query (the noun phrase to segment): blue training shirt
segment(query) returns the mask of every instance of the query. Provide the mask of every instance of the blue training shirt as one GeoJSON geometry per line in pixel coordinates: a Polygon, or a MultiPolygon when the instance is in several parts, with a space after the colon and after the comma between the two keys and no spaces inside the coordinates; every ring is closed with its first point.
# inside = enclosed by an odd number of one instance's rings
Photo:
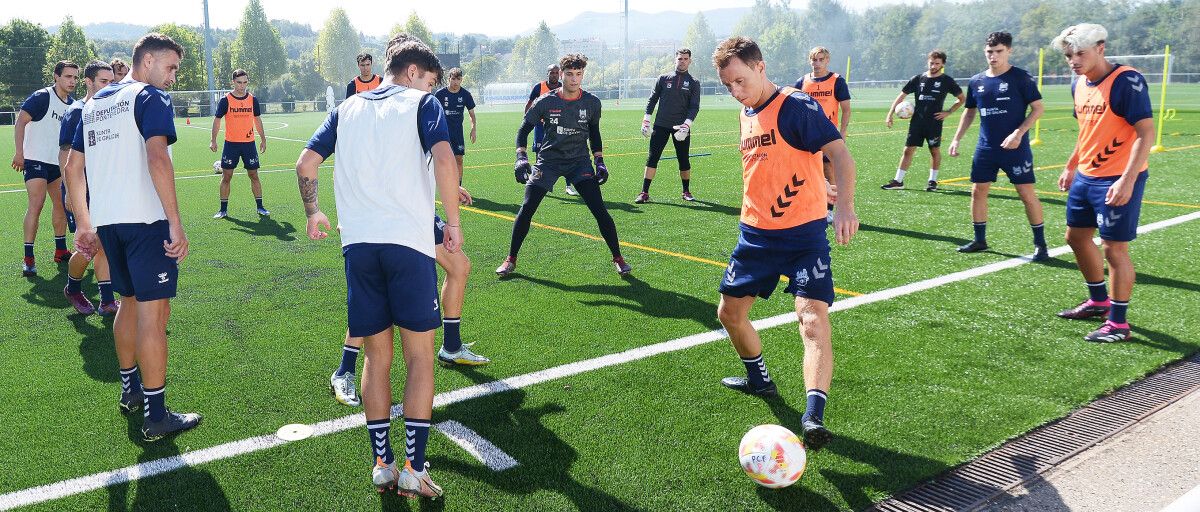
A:
{"type": "Polygon", "coordinates": [[[76,132],[82,123],[82,112],[83,102],[81,101],[72,104],[65,113],[60,126],[59,139],[59,146],[71,146],[76,132]]]}
{"type": "MultiPolygon", "coordinates": [[[[1006,72],[993,78],[983,73],[976,74],[970,79],[966,94],[965,108],[978,109],[980,117],[980,133],[977,147],[983,149],[998,149],[1004,140],[1024,122],[1029,105],[1043,98],[1037,88],[1035,79],[1023,69],[1013,66],[1006,72]]],[[[1029,137],[1027,132],[1023,137],[1020,148],[1029,148],[1029,137]]]]}
{"type": "Polygon", "coordinates": [[[461,129],[465,120],[466,111],[474,109],[476,105],[470,92],[464,88],[460,88],[457,93],[450,92],[448,88],[444,87],[435,92],[434,95],[442,105],[447,120],[451,126],[461,129]]]}
{"type": "MultiPolygon", "coordinates": [[[[424,151],[430,152],[433,146],[440,142],[450,142],[447,118],[438,99],[432,95],[427,94],[422,99],[418,108],[417,121],[417,129],[424,151]]],[[[338,118],[338,110],[334,109],[308,142],[305,147],[319,154],[326,159],[333,154],[336,146],[338,118]]],[[[359,94],[369,94],[382,95],[394,87],[402,87],[398,85],[389,85],[378,89],[359,94]]]]}
{"type": "MultiPolygon", "coordinates": [[[[49,109],[50,99],[51,92],[44,88],[36,91],[29,96],[22,104],[20,109],[30,114],[33,122],[41,121],[49,109]]],[[[73,97],[68,95],[64,103],[68,105],[72,105],[74,101],[73,97]]]]}
{"type": "MultiPolygon", "coordinates": [[[[826,116],[818,102],[805,93],[797,91],[784,100],[778,115],[778,127],[780,135],[791,147],[812,153],[817,153],[828,143],[842,138],[839,130],[826,116]]],[[[747,116],[757,115],[759,111],[769,105],[780,92],[778,91],[757,109],[745,108],[747,116]]]]}
{"type": "MultiPolygon", "coordinates": [[[[174,122],[174,114],[171,104],[170,96],[165,92],[147,84],[135,99],[134,110],[135,121],[144,140],[157,136],[166,136],[168,145],[177,142],[177,137],[174,122]]],[[[75,151],[84,152],[84,125],[81,121],[76,128],[72,142],[72,147],[75,151]]],[[[115,93],[124,87],[137,82],[120,82],[111,84],[96,94],[95,98],[103,98],[115,93]]]]}
{"type": "MultiPolygon", "coordinates": [[[[1109,105],[1113,113],[1123,118],[1131,125],[1143,119],[1151,118],[1153,116],[1147,82],[1137,70],[1125,70],[1113,82],[1109,99],[1109,105]]],[[[1097,82],[1087,82],[1092,86],[1104,81],[1109,75],[1105,75],[1097,82]]],[[[1071,82],[1071,94],[1074,99],[1076,81],[1071,82]]],[[[1073,111],[1073,116],[1077,118],[1077,114],[1073,111]]],[[[1122,64],[1114,64],[1115,67],[1122,64]]]]}

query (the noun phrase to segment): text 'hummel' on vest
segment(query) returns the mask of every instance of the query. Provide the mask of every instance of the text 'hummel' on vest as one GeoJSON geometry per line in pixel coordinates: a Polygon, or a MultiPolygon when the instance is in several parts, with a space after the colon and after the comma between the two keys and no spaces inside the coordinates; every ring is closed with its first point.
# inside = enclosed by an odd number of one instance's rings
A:
{"type": "Polygon", "coordinates": [[[740,149],[744,151],[760,147],[764,147],[773,145],[777,143],[776,134],[776,130],[772,129],[768,133],[757,136],[753,136],[742,140],[740,149]]]}

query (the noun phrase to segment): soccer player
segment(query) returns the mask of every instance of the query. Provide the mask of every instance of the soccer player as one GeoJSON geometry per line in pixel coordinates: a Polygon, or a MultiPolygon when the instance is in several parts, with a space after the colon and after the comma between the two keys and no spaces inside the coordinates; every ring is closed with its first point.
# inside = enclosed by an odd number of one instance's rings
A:
{"type": "MultiPolygon", "coordinates": [[[[444,247],[444,221],[435,216],[434,238],[436,246],[435,260],[445,271],[447,275],[440,294],[442,308],[443,344],[437,355],[438,360],[447,365],[481,366],[490,363],[489,359],[470,350],[473,343],[463,343],[461,336],[461,317],[467,282],[472,264],[463,250],[451,252],[444,247]]],[[[330,377],[330,388],[335,400],[346,405],[355,406],[360,404],[355,387],[354,372],[363,343],[363,337],[352,337],[347,333],[341,354],[340,365],[330,377]]],[[[459,186],[459,204],[472,204],[472,198],[468,191],[459,186]]]]}
{"type": "MultiPolygon", "coordinates": [[[[101,247],[90,260],[81,250],[73,253],[68,262],[67,283],[63,293],[78,313],[86,315],[96,312],[102,316],[115,315],[121,303],[114,298],[107,260],[101,247]],[[100,307],[96,309],[82,290],[82,283],[89,261],[94,262],[97,282],[100,298],[100,307]]],[[[84,70],[84,83],[86,90],[86,97],[81,101],[74,102],[68,109],[61,124],[59,140],[59,164],[61,169],[67,169],[67,162],[74,135],[82,121],[82,106],[102,89],[114,81],[114,74],[110,65],[98,60],[87,64],[84,70]]],[[[65,178],[61,187],[69,228],[72,233],[77,232],[65,178]]]]}
{"type": "Polygon", "coordinates": [[[1052,47],[1062,51],[1074,74],[1078,76],[1071,89],[1080,132],[1074,149],[1058,181],[1059,190],[1068,191],[1066,238],[1089,290],[1089,298],[1076,307],[1059,313],[1062,318],[1083,319],[1108,316],[1106,322],[1098,329],[1086,335],[1085,340],[1095,342],[1127,341],[1131,334],[1126,315],[1135,278],[1135,269],[1130,257],[1129,244],[1135,237],[1143,194],[1148,174],[1148,156],[1155,134],[1147,82],[1139,72],[1128,66],[1109,62],[1105,57],[1107,30],[1100,25],[1085,23],[1066,28],[1052,43],[1052,47]],[[1104,269],[1106,262],[1112,283],[1111,298],[1105,288],[1104,269]],[[1103,251],[1098,251],[1091,239],[1098,227],[1103,251]]]}
{"type": "Polygon", "coordinates": [[[389,42],[386,53],[388,79],[381,87],[349,98],[331,113],[306,146],[297,163],[298,181],[308,220],[306,229],[311,239],[326,239],[330,221],[318,206],[317,172],[320,164],[337,150],[334,173],[334,190],[346,271],[349,335],[365,338],[366,359],[362,379],[365,416],[374,458],[372,481],[380,491],[397,486],[399,494],[436,498],[443,490],[430,479],[425,451],[428,438],[433,398],[434,329],[441,323],[436,285],[433,188],[435,183],[446,214],[443,246],[448,252],[458,252],[463,239],[459,221],[457,171],[443,109],[429,91],[441,78],[441,65],[429,46],[402,33],[389,42]],[[406,373],[403,404],[407,458],[398,468],[389,437],[392,398],[390,372],[393,356],[394,326],[399,326],[406,373]]]}
{"type": "Polygon", "coordinates": [[[495,272],[503,278],[515,271],[517,255],[530,227],[533,216],[541,202],[560,177],[575,187],[596,220],[601,234],[611,253],[617,271],[622,277],[632,270],[621,254],[615,223],[604,205],[600,187],[608,178],[608,170],[604,162],[600,129],[601,103],[598,98],[582,89],[581,85],[588,59],[580,54],[567,54],[558,63],[563,71],[563,87],[537,99],[525,114],[524,121],[517,133],[515,175],[517,182],[526,185],[524,199],[514,221],[509,254],[495,272]],[[548,126],[534,165],[530,166],[526,149],[529,132],[540,123],[548,126]]]}
{"type": "Polygon", "coordinates": [[[951,157],[959,156],[958,145],[978,111],[981,118],[980,132],[971,167],[971,213],[974,230],[974,240],[958,248],[959,252],[970,253],[988,250],[986,235],[989,189],[1001,170],[1007,175],[1023,203],[1032,232],[1035,251],[1031,258],[1036,262],[1049,259],[1044,233],[1043,210],[1034,188],[1035,180],[1032,152],[1027,132],[1044,112],[1044,106],[1034,78],[1028,72],[1009,63],[1013,38],[1008,32],[993,32],[986,37],[984,52],[990,68],[970,78],[966,94],[965,107],[949,150],[951,157]]]}
{"type": "MultiPolygon", "coordinates": [[[[846,80],[840,74],[834,73],[828,69],[831,54],[829,50],[821,45],[811,49],[808,56],[813,71],[803,76],[795,83],[795,87],[808,95],[820,104],[829,120],[838,127],[840,135],[844,138],[850,121],[851,111],[850,102],[851,98],[846,80]]],[[[827,183],[833,183],[832,164],[823,157],[823,172],[827,183]]],[[[831,212],[835,209],[833,202],[827,204],[827,221],[832,222],[831,212]]]]}
{"type": "Polygon", "coordinates": [[[718,46],[712,57],[720,80],[745,108],[740,115],[741,149],[745,180],[739,239],[719,289],[721,294],[718,315],[746,369],[747,376],[723,378],[722,385],[749,394],[766,397],[779,396],[776,384],[772,381],[763,358],[761,339],[748,317],[757,296],[768,299],[784,274],[791,280],[784,291],[793,295],[804,347],[803,364],[808,404],[801,422],[806,445],[818,450],[833,438],[824,424],[824,410],[832,377],[833,363],[829,309],[834,297],[825,205],[831,197],[825,185],[822,157],[828,158],[833,167],[837,190],[833,224],[837,243],[848,244],[859,227],[854,207],[855,165],[839,132],[813,97],[790,87],[780,88],[768,79],[760,47],[748,37],[729,37],[718,46]]]}
{"type": "Polygon", "coordinates": [[[465,153],[465,140],[463,133],[464,110],[469,114],[471,122],[470,139],[473,145],[476,141],[476,117],[474,112],[475,104],[473,97],[469,91],[462,87],[463,71],[455,66],[448,71],[449,85],[438,90],[435,95],[442,105],[447,119],[450,133],[451,146],[458,164],[459,182],[462,183],[463,173],[463,161],[465,153]]]}
{"type": "Polygon", "coordinates": [[[346,89],[346,98],[348,99],[358,93],[375,89],[381,85],[382,81],[382,77],[372,72],[373,56],[369,53],[359,53],[356,59],[361,74],[349,82],[346,89]]]}
{"type": "Polygon", "coordinates": [[[943,72],[947,56],[942,50],[934,50],[929,53],[927,62],[928,70],[924,73],[916,75],[905,85],[888,110],[885,120],[888,127],[892,127],[895,108],[910,94],[916,94],[915,109],[909,125],[905,147],[894,179],[880,188],[887,190],[902,189],[906,174],[917,148],[927,143],[931,158],[931,165],[926,191],[933,191],[937,189],[937,181],[941,160],[940,145],[944,120],[965,103],[965,97],[961,88],[953,78],[943,72]],[[949,109],[943,110],[944,100],[947,95],[953,95],[956,99],[949,109]]]}
{"type": "MultiPolygon", "coordinates": [[[[535,85],[532,90],[529,98],[525,107],[526,114],[537,99],[562,87],[561,77],[562,71],[558,62],[547,66],[547,79],[535,85]]],[[[545,129],[544,125],[539,123],[535,125],[533,131],[534,139],[533,152],[538,153],[545,136],[545,129]]],[[[565,191],[568,195],[575,196],[577,192],[570,182],[566,186],[565,191]]]]}
{"type": "Polygon", "coordinates": [[[129,72],[129,65],[119,58],[114,58],[109,64],[114,74],[114,82],[119,82],[125,79],[129,72]]]}
{"type": "Polygon", "coordinates": [[[58,141],[62,118],[74,100],[71,94],[77,86],[79,67],[73,62],[64,60],[57,63],[54,68],[54,85],[33,92],[21,105],[14,129],[15,150],[12,162],[12,169],[23,172],[28,198],[27,209],[24,218],[24,258],[22,266],[22,275],[29,277],[37,275],[33,248],[38,229],[40,215],[48,194],[52,205],[52,220],[55,242],[54,263],[63,263],[72,255],[66,245],[67,220],[60,190],[61,171],[58,162],[59,151],[58,141]]]}
{"type": "Polygon", "coordinates": [[[122,383],[120,409],[129,412],[144,408],[142,434],[147,443],[199,425],[200,414],[171,412],[165,405],[168,342],[166,330],[170,314],[170,299],[176,295],[180,264],[188,254],[189,245],[180,217],[169,145],[177,141],[170,96],[164,91],[174,83],[184,49],[168,36],[154,32],[142,37],[134,46],[132,70],[127,80],[102,89],[83,108],[83,121],[75,133],[67,169],[68,187],[77,222],[76,247],[87,256],[95,256],[102,247],[108,259],[114,290],[123,297],[113,328],[122,383]]]}
{"type": "Polygon", "coordinates": [[[656,172],[657,166],[668,139],[672,139],[678,162],[682,184],[682,200],[689,201],[696,200],[690,191],[690,129],[699,110],[701,91],[701,83],[688,73],[692,55],[689,48],[680,48],[675,55],[675,71],[659,76],[648,102],[642,124],[642,135],[651,137],[642,190],[635,199],[635,204],[650,202],[649,189],[656,172]],[[651,124],[651,116],[660,100],[658,112],[651,124]]]}
{"type": "Polygon", "coordinates": [[[261,216],[269,216],[270,212],[264,207],[262,187],[258,173],[260,167],[259,154],[267,152],[267,141],[261,119],[261,107],[257,98],[248,91],[248,73],[242,69],[237,69],[232,74],[232,91],[219,100],[213,120],[210,142],[210,150],[216,153],[217,147],[216,140],[223,117],[225,121],[225,134],[221,160],[222,178],[220,185],[220,209],[212,218],[219,219],[227,217],[228,202],[233,174],[240,160],[246,171],[251,183],[251,189],[255,198],[257,213],[261,216]],[[258,152],[255,147],[255,129],[260,140],[258,152]]]}

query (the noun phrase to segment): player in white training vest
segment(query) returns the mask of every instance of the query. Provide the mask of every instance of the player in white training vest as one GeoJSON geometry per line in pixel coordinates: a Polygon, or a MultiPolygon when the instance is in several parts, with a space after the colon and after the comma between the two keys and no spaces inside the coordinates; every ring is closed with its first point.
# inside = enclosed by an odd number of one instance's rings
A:
{"type": "Polygon", "coordinates": [[[128,411],[136,410],[139,399],[144,409],[142,433],[147,442],[197,426],[201,415],[170,412],[165,405],[165,384],[167,360],[166,328],[170,311],[169,300],[177,294],[178,264],[188,255],[188,242],[181,225],[169,145],[176,141],[171,97],[163,91],[174,83],[184,48],[167,36],[153,32],[143,37],[134,47],[131,76],[100,91],[84,106],[82,123],[76,133],[68,161],[68,187],[77,223],[76,247],[90,257],[102,246],[109,262],[113,288],[123,298],[113,328],[122,379],[121,409],[128,411]],[[86,188],[83,183],[85,162],[87,167],[86,188]],[[86,191],[91,193],[90,203],[85,197],[86,191]]]}
{"type": "Polygon", "coordinates": [[[379,88],[350,97],[333,111],[307,144],[297,163],[298,181],[308,220],[307,231],[312,240],[328,237],[329,220],[318,206],[317,179],[319,165],[336,151],[334,190],[346,271],[349,336],[365,338],[366,361],[362,378],[362,395],[368,432],[375,461],[371,480],[380,491],[394,487],[404,496],[437,498],[443,490],[430,479],[425,458],[433,401],[434,331],[441,323],[435,264],[434,183],[446,212],[443,247],[452,253],[459,250],[462,240],[459,218],[458,170],[442,105],[429,92],[442,76],[440,61],[427,45],[403,33],[390,40],[386,53],[387,77],[379,88]],[[398,464],[390,443],[390,411],[392,404],[390,369],[393,356],[394,326],[399,326],[406,373],[404,396],[405,463],[398,464]],[[432,157],[433,172],[426,163],[432,157]]]}
{"type": "Polygon", "coordinates": [[[24,220],[24,257],[22,269],[24,277],[37,275],[33,249],[41,213],[47,195],[51,197],[53,222],[56,248],[54,254],[55,264],[65,261],[71,256],[66,246],[67,219],[60,192],[61,176],[58,139],[61,122],[73,100],[71,94],[76,87],[80,68],[73,62],[64,60],[57,63],[54,69],[55,84],[32,93],[21,106],[14,129],[15,151],[12,164],[14,170],[23,172],[28,196],[28,205],[24,220]]]}

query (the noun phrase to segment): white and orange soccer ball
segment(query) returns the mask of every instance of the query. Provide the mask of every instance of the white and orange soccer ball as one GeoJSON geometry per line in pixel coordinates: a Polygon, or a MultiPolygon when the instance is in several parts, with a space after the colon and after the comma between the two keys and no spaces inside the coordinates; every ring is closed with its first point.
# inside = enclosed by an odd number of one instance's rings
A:
{"type": "Polygon", "coordinates": [[[769,488],[780,488],[789,486],[800,479],[806,467],[806,454],[803,442],[799,437],[788,429],[779,425],[767,424],[755,427],[745,434],[741,440],[738,452],[740,463],[747,475],[760,485],[769,488]]]}
{"type": "Polygon", "coordinates": [[[901,119],[908,119],[912,117],[914,113],[914,107],[912,103],[906,101],[902,101],[895,107],[894,111],[897,117],[901,119]]]}

